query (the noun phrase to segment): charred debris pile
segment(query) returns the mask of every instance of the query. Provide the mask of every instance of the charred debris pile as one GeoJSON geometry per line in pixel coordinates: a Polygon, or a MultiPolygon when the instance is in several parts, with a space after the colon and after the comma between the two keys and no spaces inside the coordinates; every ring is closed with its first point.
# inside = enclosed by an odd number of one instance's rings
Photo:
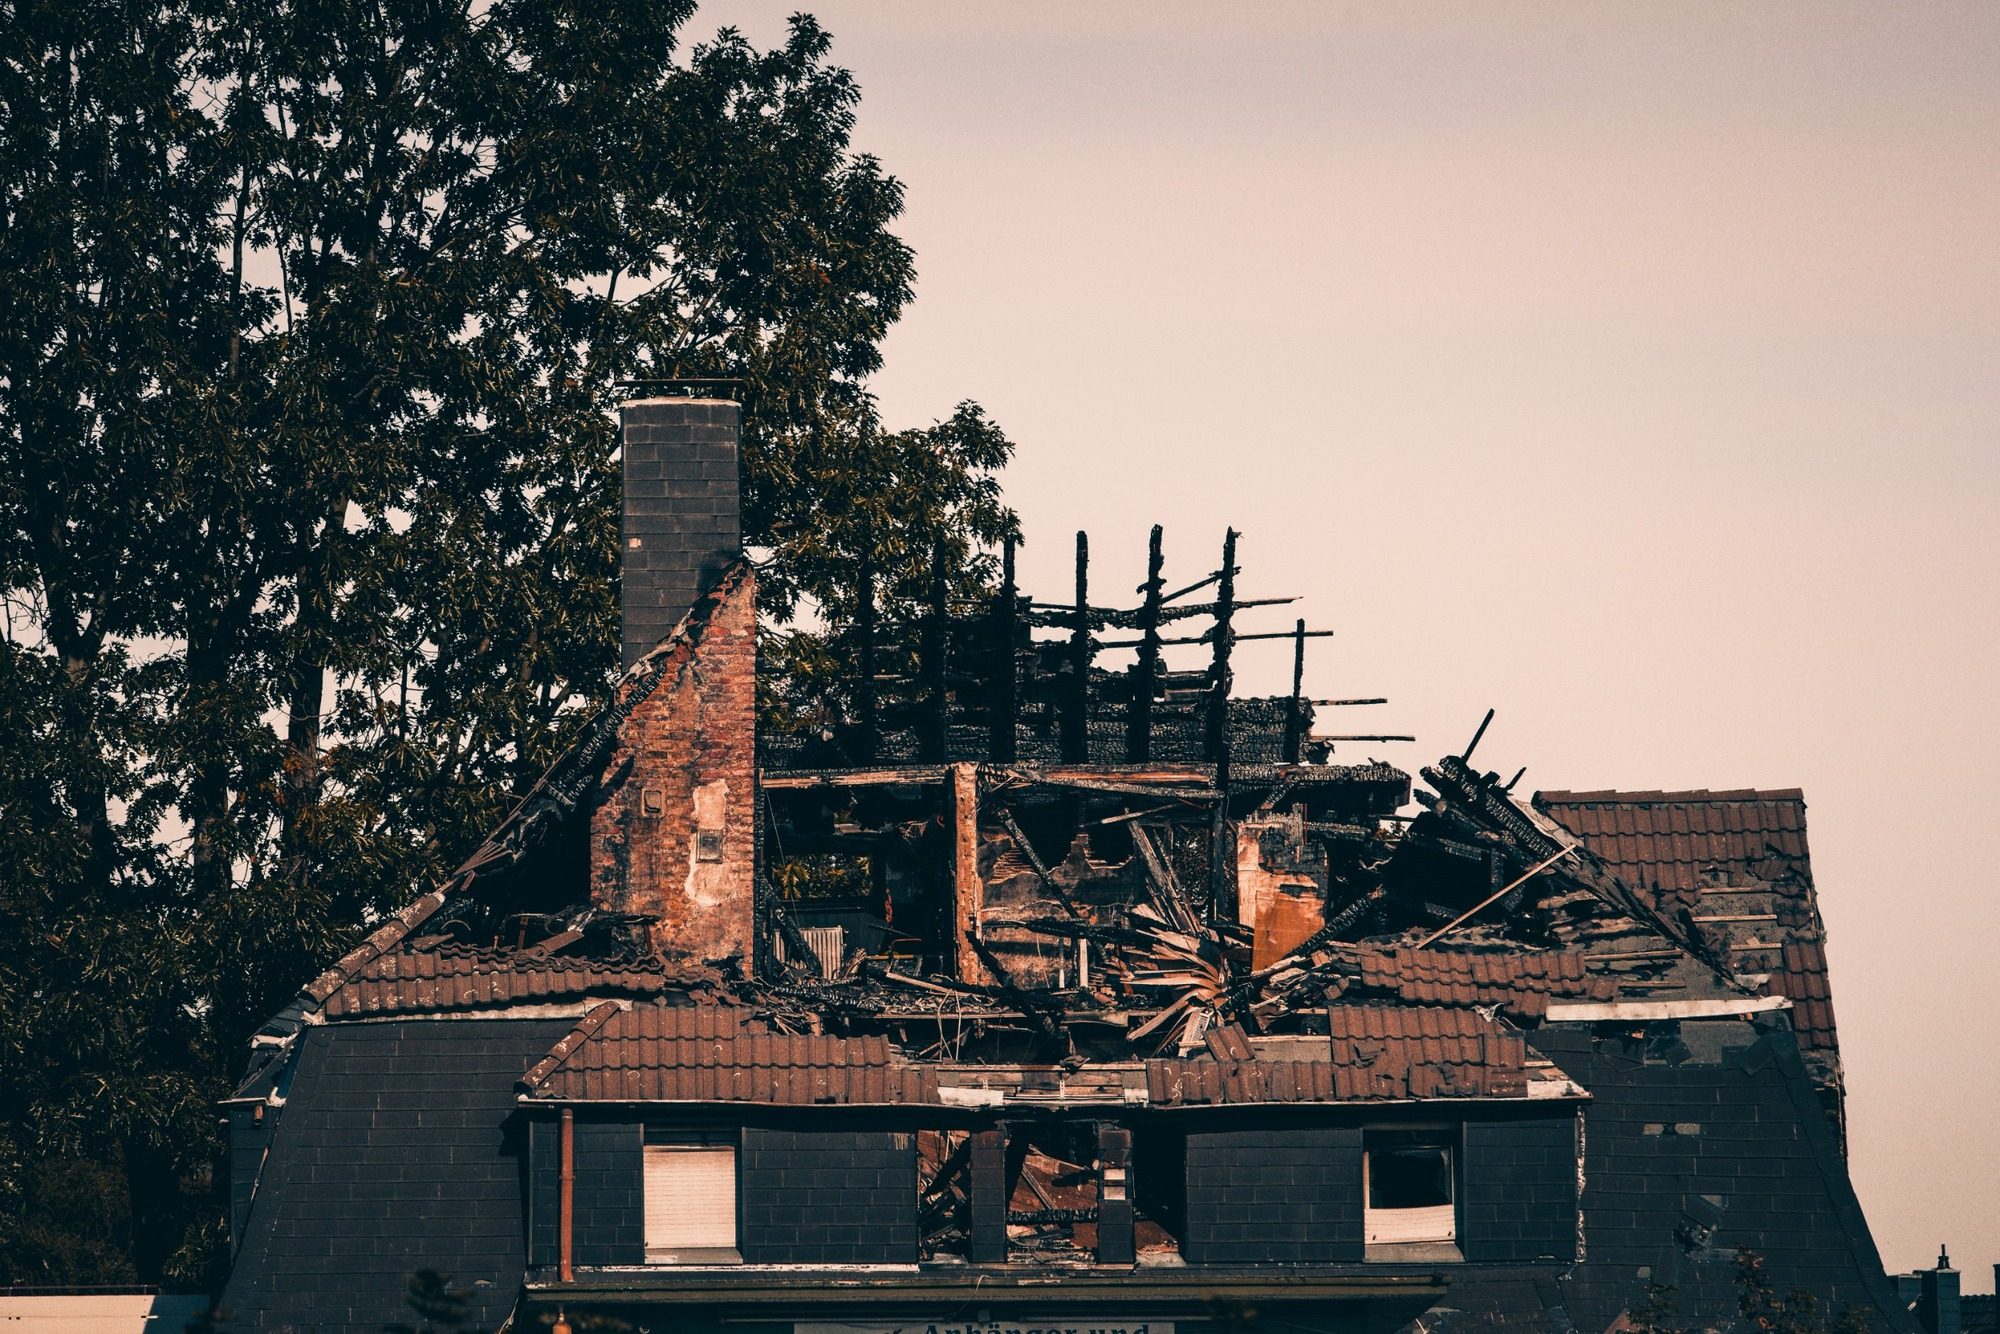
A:
{"type": "Polygon", "coordinates": [[[1255,628],[1253,614],[1294,600],[1241,595],[1233,530],[1213,573],[1169,589],[1157,527],[1135,606],[1091,600],[1086,539],[1078,534],[1075,597],[1066,603],[1035,602],[1017,590],[1010,546],[999,591],[985,606],[952,605],[943,594],[913,623],[857,626],[865,669],[851,720],[819,738],[767,738],[760,753],[756,939],[748,958],[663,958],[639,928],[575,892],[579,821],[623,716],[616,702],[444,889],[445,906],[408,947],[478,946],[562,961],[657,967],[697,997],[751,1005],[779,1031],[886,1034],[908,1059],[1062,1069],[1196,1052],[1221,1028],[1253,1037],[1326,1034],[1329,1005],[1437,1001],[1382,961],[1421,952],[1449,959],[1475,993],[1496,1004],[1523,990],[1519,963],[1480,965],[1479,957],[1584,951],[1596,993],[1611,998],[1671,997],[1728,979],[1723,958],[1686,911],[1670,921],[1561,828],[1471,761],[1486,723],[1462,752],[1421,770],[1428,792],[1388,762],[1341,763],[1345,748],[1412,738],[1316,731],[1320,710],[1386,703],[1381,698],[1310,699],[1304,688],[1308,641],[1330,630],[1255,628]],[[1230,695],[1235,646],[1258,637],[1293,642],[1292,693],[1244,700],[1230,695]],[[1209,661],[1197,671],[1169,670],[1165,648],[1200,644],[1209,661]]]}

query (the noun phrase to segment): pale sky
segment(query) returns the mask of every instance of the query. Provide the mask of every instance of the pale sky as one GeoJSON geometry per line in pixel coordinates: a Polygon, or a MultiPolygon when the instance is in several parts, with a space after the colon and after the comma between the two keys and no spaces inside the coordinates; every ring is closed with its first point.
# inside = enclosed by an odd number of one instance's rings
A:
{"type": "MultiPolygon", "coordinates": [[[[1339,634],[1309,655],[1311,694],[1392,697],[1387,708],[1345,711],[1327,730],[1416,733],[1417,746],[1354,747],[1411,768],[1462,747],[1487,706],[1499,711],[1477,758],[1531,788],[1803,787],[1849,1087],[1853,1177],[1891,1271],[1929,1264],[1946,1241],[1970,1291],[1989,1291],[2000,1250],[2000,903],[1994,834],[2000,615],[2000,6],[1989,4],[1045,4],[888,4],[827,0],[813,6],[864,90],[857,141],[905,182],[919,289],[873,385],[893,426],[921,424],[974,397],[1020,445],[1005,486],[1027,529],[1023,581],[1065,597],[1074,530],[1090,530],[1098,589],[1139,583],[1148,525],[1165,524],[1169,580],[1213,569],[1225,524],[1242,529],[1243,594],[1303,594],[1302,614],[1339,634]]],[[[794,3],[709,4],[696,30],[732,23],[769,44],[794,3]]],[[[1288,649],[1246,644],[1240,690],[1288,689],[1288,649]]]]}

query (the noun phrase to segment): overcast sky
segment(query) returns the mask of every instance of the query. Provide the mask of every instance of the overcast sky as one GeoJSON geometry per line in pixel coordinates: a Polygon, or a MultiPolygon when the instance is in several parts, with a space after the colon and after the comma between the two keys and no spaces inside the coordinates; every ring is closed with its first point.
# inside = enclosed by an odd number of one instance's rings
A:
{"type": "MultiPolygon", "coordinates": [[[[1241,529],[1244,595],[1299,594],[1312,623],[1337,630],[1308,659],[1311,694],[1391,696],[1387,708],[1343,711],[1338,731],[1415,732],[1417,746],[1356,747],[1410,767],[1463,746],[1487,706],[1499,710],[1479,760],[1541,788],[1803,787],[1847,1073],[1854,1178],[1891,1270],[1927,1265],[1947,1241],[1971,1291],[1989,1291],[2000,1250],[2000,900],[1995,663],[2000,648],[2000,5],[1806,4],[877,4],[829,0],[813,6],[864,89],[858,142],[905,182],[920,283],[874,386],[892,425],[927,423],[967,396],[984,404],[1020,446],[1006,488],[1027,529],[1024,580],[1066,596],[1074,530],[1090,530],[1097,588],[1139,583],[1148,525],[1165,524],[1169,580],[1213,569],[1225,524],[1241,529]]],[[[716,3],[696,21],[776,41],[788,4],[716,3]]],[[[1245,644],[1240,689],[1288,689],[1286,648],[1245,644]]]]}

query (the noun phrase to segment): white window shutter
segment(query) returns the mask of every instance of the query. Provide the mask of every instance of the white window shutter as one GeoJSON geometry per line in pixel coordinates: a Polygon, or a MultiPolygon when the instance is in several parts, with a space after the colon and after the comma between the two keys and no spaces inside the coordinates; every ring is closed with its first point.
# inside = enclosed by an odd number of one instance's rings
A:
{"type": "Polygon", "coordinates": [[[1366,1211],[1365,1244],[1395,1244],[1455,1240],[1455,1219],[1454,1206],[1447,1205],[1389,1209],[1371,1207],[1366,1211]]]}
{"type": "Polygon", "coordinates": [[[646,1248],[649,1258],[658,1252],[698,1249],[728,1249],[737,1246],[737,1183],[735,1147],[720,1145],[645,1145],[644,1150],[644,1211],[646,1248]]]}

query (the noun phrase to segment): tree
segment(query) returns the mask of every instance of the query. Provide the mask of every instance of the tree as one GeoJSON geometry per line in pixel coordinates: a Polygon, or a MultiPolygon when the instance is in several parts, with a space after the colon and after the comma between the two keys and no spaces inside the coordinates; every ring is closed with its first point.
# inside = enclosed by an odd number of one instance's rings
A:
{"type": "Polygon", "coordinates": [[[617,460],[611,412],[623,381],[718,374],[746,380],[746,539],[759,552],[776,624],[839,602],[869,536],[897,588],[916,578],[910,552],[948,534],[955,580],[982,577],[981,546],[1013,528],[993,478],[1012,446],[972,407],[923,432],[885,432],[861,384],[911,290],[912,256],[892,232],[901,186],[849,143],[859,91],[809,17],[767,52],[729,31],[688,46],[689,0],[282,1],[243,7],[179,0],[140,10],[102,0],[0,0],[0,304],[15,314],[0,332],[0,585],[9,619],[0,653],[0,923],[19,946],[0,966],[0,1239],[0,1282],[50,1274],[49,1243],[18,1241],[30,1167],[68,1161],[114,1165],[129,1196],[132,1276],[194,1279],[215,1263],[217,1224],[204,1188],[217,1097],[254,1026],[378,915],[445,870],[559,749],[608,684],[616,659],[617,460]],[[895,475],[880,492],[854,482],[862,468],[895,475]]]}
{"type": "MultiPolygon", "coordinates": [[[[1740,1248],[1735,1255],[1735,1282],[1740,1328],[1762,1334],[1866,1334],[1870,1326],[1864,1312],[1849,1307],[1835,1317],[1826,1316],[1817,1297],[1800,1289],[1785,1297],[1779,1297],[1772,1286],[1763,1256],[1747,1248],[1740,1248]]],[[[1644,1289],[1644,1300],[1631,1306],[1617,1326],[1637,1334],[1684,1334],[1688,1327],[1677,1321],[1673,1286],[1648,1282],[1644,1289]]]]}

